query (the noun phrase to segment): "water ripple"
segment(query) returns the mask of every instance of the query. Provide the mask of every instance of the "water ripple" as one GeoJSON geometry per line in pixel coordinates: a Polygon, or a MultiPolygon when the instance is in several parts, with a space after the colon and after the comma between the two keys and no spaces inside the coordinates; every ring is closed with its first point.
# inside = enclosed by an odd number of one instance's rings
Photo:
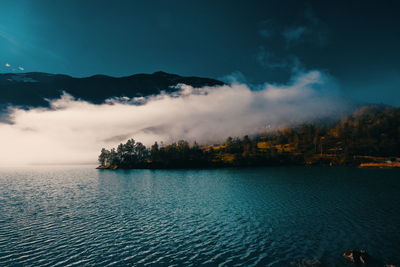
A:
{"type": "Polygon", "coordinates": [[[352,248],[367,249],[370,253],[388,263],[400,264],[400,216],[397,211],[400,201],[398,190],[400,186],[399,172],[395,170],[368,171],[349,168],[306,168],[302,167],[177,171],[98,171],[89,167],[61,167],[0,169],[0,266],[163,266],[288,266],[294,262],[303,262],[307,259],[318,259],[328,266],[341,266],[343,262],[340,256],[344,250],[352,248]]]}

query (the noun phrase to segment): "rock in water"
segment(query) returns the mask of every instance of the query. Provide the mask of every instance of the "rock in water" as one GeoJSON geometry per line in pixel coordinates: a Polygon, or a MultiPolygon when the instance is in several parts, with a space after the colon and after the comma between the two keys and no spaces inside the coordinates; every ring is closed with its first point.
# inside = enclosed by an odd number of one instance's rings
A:
{"type": "Polygon", "coordinates": [[[362,266],[379,267],[383,266],[384,267],[396,267],[395,265],[389,264],[384,264],[380,261],[373,258],[364,250],[356,251],[358,250],[349,250],[344,253],[343,256],[347,259],[354,263],[358,266],[362,266]]]}
{"type": "Polygon", "coordinates": [[[360,264],[369,264],[370,262],[370,257],[365,250],[359,250],[361,251],[353,250],[348,250],[350,251],[346,251],[343,255],[345,258],[355,263],[360,264]]]}

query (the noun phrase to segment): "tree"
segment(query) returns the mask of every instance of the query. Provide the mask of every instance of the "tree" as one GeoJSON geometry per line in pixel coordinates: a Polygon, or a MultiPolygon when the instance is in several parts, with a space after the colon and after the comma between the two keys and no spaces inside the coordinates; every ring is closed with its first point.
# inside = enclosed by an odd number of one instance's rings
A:
{"type": "Polygon", "coordinates": [[[99,154],[98,160],[101,166],[102,164],[103,166],[109,163],[110,151],[106,150],[108,149],[102,148],[101,151],[100,156],[99,154]]]}
{"type": "Polygon", "coordinates": [[[133,154],[135,158],[137,164],[143,164],[148,158],[149,154],[147,148],[141,142],[137,142],[134,148],[134,152],[133,154]]]}
{"type": "Polygon", "coordinates": [[[152,162],[158,162],[160,159],[160,153],[159,146],[157,142],[155,142],[152,146],[150,152],[150,157],[152,162]]]}
{"type": "Polygon", "coordinates": [[[249,156],[252,152],[252,143],[249,137],[248,136],[247,134],[246,136],[244,136],[243,140],[242,144],[243,142],[243,151],[242,156],[245,157],[249,157],[249,156]]]}

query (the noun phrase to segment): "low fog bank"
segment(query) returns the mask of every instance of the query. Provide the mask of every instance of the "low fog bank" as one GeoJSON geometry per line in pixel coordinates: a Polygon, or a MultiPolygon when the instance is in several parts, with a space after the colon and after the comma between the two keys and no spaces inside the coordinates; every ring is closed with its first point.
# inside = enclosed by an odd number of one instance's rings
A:
{"type": "Polygon", "coordinates": [[[287,126],[329,118],[336,118],[349,108],[349,104],[342,98],[335,84],[330,77],[319,71],[312,71],[296,75],[287,85],[270,84],[261,85],[259,90],[253,91],[246,85],[237,83],[216,87],[193,88],[186,85],[180,85],[180,90],[173,94],[161,94],[145,98],[115,98],[106,100],[104,104],[98,105],[77,99],[65,92],[59,99],[50,100],[50,108],[34,108],[25,110],[18,108],[10,108],[9,119],[12,123],[0,123],[0,147],[2,151],[0,158],[0,165],[23,164],[60,164],[95,163],[101,147],[110,148],[131,138],[150,146],[155,140],[167,143],[181,139],[203,143],[213,143],[221,141],[230,136],[240,136],[272,130],[278,127],[287,126]]]}

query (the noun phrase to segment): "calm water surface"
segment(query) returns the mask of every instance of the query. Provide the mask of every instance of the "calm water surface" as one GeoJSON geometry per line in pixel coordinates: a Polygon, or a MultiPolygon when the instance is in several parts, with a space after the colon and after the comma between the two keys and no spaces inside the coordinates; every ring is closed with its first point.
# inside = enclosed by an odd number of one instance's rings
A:
{"type": "Polygon", "coordinates": [[[328,266],[346,266],[340,255],[347,249],[365,249],[385,263],[400,264],[400,170],[370,170],[341,167],[283,167],[207,170],[142,170],[122,171],[94,170],[92,166],[75,167],[0,168],[0,266],[71,266],[75,265],[128,266],[200,266],[297,266],[295,262],[304,259],[318,259],[328,266]]]}

